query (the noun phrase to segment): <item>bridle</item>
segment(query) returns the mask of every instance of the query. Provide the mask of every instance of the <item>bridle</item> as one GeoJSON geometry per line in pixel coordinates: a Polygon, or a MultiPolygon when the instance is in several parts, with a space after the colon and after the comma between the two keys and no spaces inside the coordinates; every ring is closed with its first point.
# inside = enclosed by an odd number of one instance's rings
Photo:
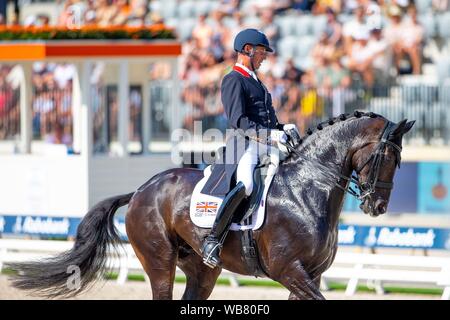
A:
{"type": "MultiPolygon", "coordinates": [[[[387,146],[391,146],[394,150],[396,159],[396,165],[400,168],[401,155],[402,147],[391,141],[390,141],[393,130],[396,124],[388,120],[385,125],[379,140],[368,142],[360,148],[362,148],[370,144],[377,143],[377,145],[374,149],[369,157],[355,170],[356,174],[349,177],[341,173],[337,173],[339,179],[336,183],[337,187],[357,198],[359,200],[364,200],[369,197],[374,193],[376,188],[386,189],[391,190],[393,187],[393,182],[387,182],[379,181],[379,174],[387,146]],[[368,177],[366,181],[360,182],[359,176],[361,172],[370,162],[370,165],[368,177]],[[340,183],[343,180],[347,180],[346,187],[342,187],[340,183]],[[350,185],[352,181],[355,185],[359,192],[353,189],[350,185]]],[[[288,143],[282,143],[286,148],[298,156],[302,156],[294,147],[288,143]]],[[[314,163],[326,171],[330,170],[323,165],[316,163],[314,163]]]]}
{"type": "Polygon", "coordinates": [[[389,139],[396,124],[387,120],[379,141],[374,141],[366,143],[363,147],[373,143],[377,143],[377,145],[374,149],[371,154],[355,171],[357,175],[352,175],[349,177],[339,173],[341,179],[347,180],[349,182],[353,182],[359,190],[359,193],[350,187],[350,183],[347,184],[347,188],[343,188],[338,182],[337,186],[346,192],[354,196],[359,200],[363,200],[375,192],[376,187],[377,188],[392,190],[394,183],[392,182],[387,182],[379,181],[379,175],[382,163],[384,159],[387,146],[391,146],[394,150],[396,159],[396,164],[400,169],[401,155],[402,147],[391,141],[389,139]],[[361,172],[370,162],[370,165],[368,177],[365,182],[360,182],[359,176],[361,172]]]}

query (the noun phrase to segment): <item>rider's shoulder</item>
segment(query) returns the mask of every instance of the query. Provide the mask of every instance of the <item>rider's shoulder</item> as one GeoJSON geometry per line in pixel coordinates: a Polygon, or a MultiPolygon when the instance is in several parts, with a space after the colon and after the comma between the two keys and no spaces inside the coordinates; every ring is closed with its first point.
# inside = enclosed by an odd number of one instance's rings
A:
{"type": "Polygon", "coordinates": [[[232,70],[232,71],[225,75],[222,81],[224,83],[242,83],[241,75],[237,72],[234,70],[232,70]]]}

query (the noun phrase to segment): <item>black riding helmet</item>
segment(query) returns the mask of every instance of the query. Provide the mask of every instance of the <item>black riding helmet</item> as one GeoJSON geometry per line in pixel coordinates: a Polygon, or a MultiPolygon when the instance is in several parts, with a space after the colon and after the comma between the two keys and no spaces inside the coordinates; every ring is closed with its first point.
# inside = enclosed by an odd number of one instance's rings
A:
{"type": "Polygon", "coordinates": [[[239,32],[236,36],[234,42],[234,51],[242,53],[245,45],[248,44],[255,46],[264,46],[268,52],[273,52],[273,50],[270,46],[268,39],[265,34],[258,30],[249,28],[251,29],[246,29],[239,32]]]}

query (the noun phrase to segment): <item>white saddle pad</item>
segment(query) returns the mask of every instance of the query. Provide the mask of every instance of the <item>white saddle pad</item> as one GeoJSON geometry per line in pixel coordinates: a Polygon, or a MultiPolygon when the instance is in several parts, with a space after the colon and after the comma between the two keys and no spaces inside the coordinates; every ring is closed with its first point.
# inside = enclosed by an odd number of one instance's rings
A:
{"type": "MultiPolygon", "coordinates": [[[[195,187],[191,197],[190,210],[190,218],[196,226],[204,228],[211,228],[214,222],[217,213],[223,201],[224,197],[217,197],[204,194],[200,192],[203,188],[207,180],[211,173],[211,165],[204,169],[204,177],[199,181],[195,187]]],[[[266,199],[268,191],[274,175],[273,174],[265,176],[265,185],[258,209],[253,213],[251,225],[241,225],[233,222],[229,229],[234,231],[251,229],[256,230],[260,228],[264,221],[266,199]]]]}

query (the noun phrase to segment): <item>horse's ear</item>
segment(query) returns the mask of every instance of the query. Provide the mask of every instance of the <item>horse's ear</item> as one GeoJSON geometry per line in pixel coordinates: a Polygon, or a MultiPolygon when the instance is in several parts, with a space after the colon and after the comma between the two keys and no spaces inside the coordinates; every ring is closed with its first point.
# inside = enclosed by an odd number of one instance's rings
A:
{"type": "Polygon", "coordinates": [[[394,137],[403,134],[403,130],[407,121],[407,119],[403,119],[405,120],[402,120],[394,126],[394,127],[391,132],[390,137],[394,137]]]}
{"type": "Polygon", "coordinates": [[[405,134],[410,131],[410,130],[413,126],[415,124],[415,120],[412,121],[408,122],[407,122],[404,127],[402,131],[402,134],[405,134]]]}

